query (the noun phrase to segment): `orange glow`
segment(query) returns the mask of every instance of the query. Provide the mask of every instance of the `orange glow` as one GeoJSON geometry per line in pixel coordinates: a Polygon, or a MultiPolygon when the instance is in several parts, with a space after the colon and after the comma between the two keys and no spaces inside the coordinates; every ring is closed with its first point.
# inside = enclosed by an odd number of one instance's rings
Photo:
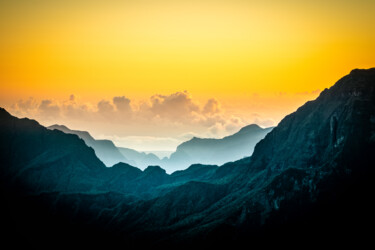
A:
{"type": "Polygon", "coordinates": [[[276,94],[282,92],[292,96],[300,92],[310,92],[328,87],[353,68],[367,68],[375,66],[375,1],[316,1],[309,3],[298,1],[244,1],[240,0],[226,1],[172,1],[168,0],[158,1],[143,0],[139,1],[25,1],[1,1],[0,9],[0,105],[7,107],[19,100],[29,98],[62,100],[72,94],[78,95],[86,102],[93,102],[118,95],[124,95],[139,101],[157,93],[166,94],[186,90],[199,100],[206,100],[213,97],[218,99],[226,106],[241,113],[252,112],[265,113],[277,122],[288,112],[293,111],[303,101],[292,98],[285,102],[276,94]],[[276,106],[274,112],[259,105],[259,110],[248,110],[254,93],[267,99],[267,107],[276,106]],[[280,111],[280,102],[285,104],[280,111]]]}

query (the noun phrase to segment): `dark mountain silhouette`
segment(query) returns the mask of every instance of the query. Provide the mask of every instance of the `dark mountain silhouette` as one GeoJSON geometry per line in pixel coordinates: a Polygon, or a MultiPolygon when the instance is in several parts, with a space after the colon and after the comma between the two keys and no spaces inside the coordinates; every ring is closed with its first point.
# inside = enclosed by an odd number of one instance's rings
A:
{"type": "Polygon", "coordinates": [[[6,229],[5,240],[13,243],[28,242],[39,247],[51,247],[51,244],[90,246],[121,246],[125,248],[156,247],[210,247],[214,246],[245,247],[277,245],[297,246],[331,244],[338,248],[355,242],[356,247],[372,242],[372,227],[375,221],[372,202],[375,159],[375,69],[363,70],[354,70],[329,89],[324,90],[316,100],[308,102],[293,113],[286,117],[256,145],[252,156],[220,166],[195,164],[183,171],[177,171],[170,175],[159,166],[151,166],[142,171],[122,162],[108,169],[99,161],[91,148],[75,135],[68,135],[56,130],[48,130],[34,121],[12,117],[4,110],[0,109],[0,130],[1,196],[2,202],[1,211],[2,229],[6,229]]]}
{"type": "Polygon", "coordinates": [[[117,163],[121,162],[130,163],[134,163],[127,159],[124,155],[120,153],[119,149],[115,146],[113,142],[109,140],[97,140],[92,137],[88,132],[84,131],[72,130],[63,125],[52,125],[47,128],[52,130],[56,129],[68,134],[73,134],[77,135],[84,140],[87,145],[93,148],[95,152],[99,159],[103,161],[106,166],[111,166],[117,163]]]}
{"type": "Polygon", "coordinates": [[[174,153],[170,156],[168,160],[164,160],[162,164],[164,167],[170,171],[186,169],[190,165],[199,163],[202,164],[208,164],[221,165],[227,162],[238,160],[245,157],[251,156],[251,155],[256,144],[262,139],[272,130],[272,127],[264,129],[255,124],[252,124],[242,128],[239,132],[221,139],[201,138],[194,137],[190,140],[179,145],[174,153]]]}

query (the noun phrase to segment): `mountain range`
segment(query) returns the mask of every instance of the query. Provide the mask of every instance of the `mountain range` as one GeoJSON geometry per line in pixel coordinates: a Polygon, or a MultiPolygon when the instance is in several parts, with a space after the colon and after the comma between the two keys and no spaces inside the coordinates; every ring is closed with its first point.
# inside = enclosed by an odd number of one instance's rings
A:
{"type": "Polygon", "coordinates": [[[293,246],[300,247],[329,245],[340,247],[355,243],[358,248],[372,242],[374,217],[372,201],[375,159],[375,69],[362,70],[356,69],[320,94],[316,100],[307,102],[295,112],[287,116],[256,145],[252,156],[218,166],[214,165],[195,164],[186,169],[167,174],[160,166],[149,166],[143,171],[125,163],[120,163],[108,168],[98,159],[94,151],[79,136],[48,129],[29,119],[19,119],[0,108],[0,169],[2,206],[0,211],[3,242],[15,245],[25,242],[39,248],[58,246],[139,248],[146,247],[180,248],[226,246],[233,248],[244,247],[293,246]]]}
{"type": "Polygon", "coordinates": [[[251,155],[256,144],[268,134],[272,129],[272,127],[263,129],[254,123],[243,128],[235,134],[220,139],[202,138],[195,137],[179,145],[174,153],[169,157],[159,158],[154,154],[141,152],[128,148],[120,147],[116,147],[112,141],[108,140],[95,140],[88,132],[84,131],[72,130],[63,125],[52,125],[47,128],[52,130],[55,129],[70,134],[75,134],[85,141],[87,145],[93,148],[99,159],[109,167],[115,164],[122,162],[143,169],[153,165],[158,165],[165,169],[168,173],[188,168],[191,164],[200,164],[221,165],[227,162],[238,160],[251,155]]]}
{"type": "Polygon", "coordinates": [[[251,124],[243,128],[235,134],[220,139],[202,138],[194,137],[190,140],[179,145],[174,153],[172,153],[168,160],[164,160],[163,163],[167,168],[172,169],[178,167],[179,170],[184,169],[195,163],[217,165],[221,165],[227,162],[238,160],[250,156],[253,152],[255,145],[267,135],[272,130],[272,126],[264,129],[255,124],[251,124]]]}
{"type": "Polygon", "coordinates": [[[97,140],[92,137],[87,131],[72,130],[67,127],[63,125],[56,125],[48,126],[48,129],[55,130],[53,129],[59,130],[65,133],[70,134],[75,134],[80,138],[84,140],[87,145],[88,146],[93,148],[97,156],[105,165],[110,166],[120,162],[130,162],[119,150],[114,144],[111,140],[97,140]]]}

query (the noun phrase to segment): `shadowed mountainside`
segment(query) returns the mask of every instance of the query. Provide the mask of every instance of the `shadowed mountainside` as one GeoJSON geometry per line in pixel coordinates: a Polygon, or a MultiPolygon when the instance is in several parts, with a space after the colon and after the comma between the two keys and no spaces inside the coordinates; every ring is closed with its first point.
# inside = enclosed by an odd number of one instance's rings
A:
{"type": "Polygon", "coordinates": [[[53,125],[48,127],[48,129],[56,129],[68,134],[75,134],[85,141],[87,145],[93,148],[95,152],[99,159],[103,161],[107,166],[112,166],[120,162],[129,164],[135,166],[139,168],[144,169],[151,165],[160,165],[161,161],[155,154],[139,152],[135,150],[127,148],[121,147],[116,147],[112,141],[108,140],[97,140],[92,137],[87,131],[72,130],[67,127],[63,125],[53,125]]]}
{"type": "Polygon", "coordinates": [[[4,109],[0,110],[0,149],[2,206],[1,215],[8,234],[7,240],[22,237],[39,246],[46,246],[50,243],[93,245],[101,243],[105,246],[119,244],[124,247],[159,246],[207,247],[217,245],[239,246],[243,243],[253,247],[258,242],[264,246],[283,243],[294,244],[333,243],[337,246],[355,242],[357,246],[371,242],[374,219],[372,201],[375,159],[375,69],[363,70],[354,70],[329,89],[324,90],[316,100],[308,102],[293,113],[286,117],[256,145],[252,157],[218,166],[194,165],[183,171],[177,171],[170,175],[158,166],[151,166],[143,171],[123,163],[107,168],[97,159],[92,149],[76,136],[46,129],[34,121],[12,117],[4,109]]]}
{"type": "Polygon", "coordinates": [[[70,134],[74,134],[83,139],[88,146],[93,148],[95,152],[99,159],[103,161],[106,166],[111,166],[117,163],[121,162],[130,163],[128,159],[124,155],[120,153],[119,149],[114,145],[112,141],[108,140],[97,140],[92,137],[88,132],[84,131],[72,130],[63,125],[53,125],[48,127],[48,129],[55,130],[53,129],[59,130],[65,133],[70,134]]]}

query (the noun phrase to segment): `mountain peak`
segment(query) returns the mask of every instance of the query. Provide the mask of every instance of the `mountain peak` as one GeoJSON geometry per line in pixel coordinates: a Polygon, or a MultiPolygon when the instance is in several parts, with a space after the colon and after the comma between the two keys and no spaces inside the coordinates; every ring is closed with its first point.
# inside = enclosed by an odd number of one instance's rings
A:
{"type": "Polygon", "coordinates": [[[368,140],[373,132],[373,111],[375,92],[375,68],[366,70],[360,69],[356,69],[336,82],[332,87],[323,91],[317,99],[306,103],[295,112],[285,117],[279,124],[279,125],[268,134],[263,141],[259,142],[255,148],[252,160],[252,168],[267,168],[277,172],[284,166],[312,167],[323,164],[329,160],[331,155],[353,147],[353,145],[364,145],[364,141],[368,140]],[[285,150],[293,147],[296,150],[285,150]],[[359,127],[366,128],[360,130],[359,127]],[[277,163],[274,159],[278,159],[277,163]]]}
{"type": "Polygon", "coordinates": [[[0,117],[8,117],[6,116],[10,117],[11,116],[4,108],[0,107],[0,117]]]}
{"type": "Polygon", "coordinates": [[[55,124],[50,126],[47,128],[52,130],[53,129],[62,130],[60,131],[66,130],[70,130],[69,128],[64,125],[55,124]]]}
{"type": "Polygon", "coordinates": [[[8,113],[4,108],[0,107],[0,112],[3,112],[8,113]]]}
{"type": "Polygon", "coordinates": [[[138,168],[130,165],[126,163],[120,162],[116,164],[109,168],[107,169],[114,171],[115,171],[120,174],[124,174],[131,175],[129,174],[137,175],[141,175],[143,171],[138,168]]]}
{"type": "Polygon", "coordinates": [[[166,174],[166,170],[163,169],[159,166],[148,166],[144,171],[145,173],[149,173],[156,174],[156,173],[161,174],[166,174]]]}
{"type": "Polygon", "coordinates": [[[364,69],[360,69],[356,68],[357,69],[353,69],[350,73],[350,75],[356,75],[363,74],[361,75],[375,74],[375,68],[364,69]]]}
{"type": "Polygon", "coordinates": [[[193,137],[192,137],[190,141],[197,141],[203,139],[195,136],[193,137]]]}
{"type": "Polygon", "coordinates": [[[96,154],[107,166],[111,166],[119,162],[128,162],[128,160],[125,156],[120,153],[119,149],[115,146],[113,142],[109,140],[97,140],[92,137],[89,132],[85,131],[76,130],[72,130],[64,125],[60,125],[56,124],[55,125],[49,126],[48,129],[52,130],[56,129],[68,134],[74,134],[85,141],[86,144],[94,149],[96,154]]]}
{"type": "Polygon", "coordinates": [[[240,129],[237,134],[239,134],[257,131],[263,130],[259,125],[255,124],[251,124],[249,125],[248,125],[240,129]]]}
{"type": "Polygon", "coordinates": [[[368,69],[356,69],[352,70],[349,74],[340,79],[337,83],[330,88],[325,90],[321,93],[320,97],[332,99],[333,98],[337,98],[337,100],[347,101],[353,98],[357,98],[359,97],[363,98],[367,95],[369,97],[374,90],[375,84],[375,68],[368,69]]]}

